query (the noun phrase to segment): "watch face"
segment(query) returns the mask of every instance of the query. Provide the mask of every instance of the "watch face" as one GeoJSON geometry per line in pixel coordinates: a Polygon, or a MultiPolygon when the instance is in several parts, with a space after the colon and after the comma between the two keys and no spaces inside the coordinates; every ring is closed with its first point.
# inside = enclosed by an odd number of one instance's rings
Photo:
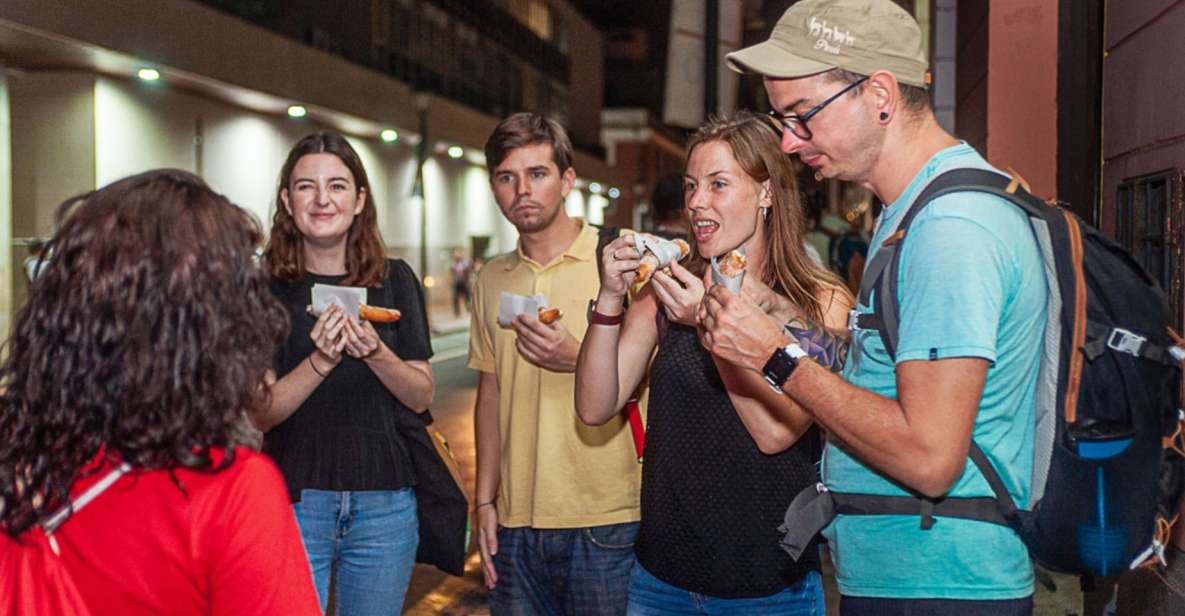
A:
{"type": "Polygon", "coordinates": [[[763,368],[763,374],[766,380],[774,387],[780,389],[793,371],[796,365],[795,360],[788,355],[783,348],[778,348],[774,352],[763,368]]]}

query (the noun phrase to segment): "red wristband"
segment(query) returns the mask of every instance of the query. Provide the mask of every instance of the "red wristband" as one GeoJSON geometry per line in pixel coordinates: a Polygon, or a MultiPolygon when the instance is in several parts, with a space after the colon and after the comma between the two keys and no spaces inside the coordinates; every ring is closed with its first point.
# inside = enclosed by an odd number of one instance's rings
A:
{"type": "Polygon", "coordinates": [[[620,325],[624,320],[625,315],[624,310],[620,313],[616,315],[606,315],[597,311],[595,307],[596,305],[595,301],[590,301],[588,313],[588,323],[591,325],[600,325],[613,326],[620,325]]]}

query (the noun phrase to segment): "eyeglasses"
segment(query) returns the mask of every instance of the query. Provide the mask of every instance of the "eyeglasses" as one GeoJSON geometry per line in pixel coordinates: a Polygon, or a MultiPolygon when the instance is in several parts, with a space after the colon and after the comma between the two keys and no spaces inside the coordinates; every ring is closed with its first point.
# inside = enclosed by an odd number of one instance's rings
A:
{"type": "Polygon", "coordinates": [[[847,86],[803,114],[783,114],[773,110],[768,111],[769,115],[775,119],[785,128],[801,140],[808,141],[812,139],[813,134],[806,123],[826,107],[849,91],[860,85],[869,78],[865,76],[847,86]]]}

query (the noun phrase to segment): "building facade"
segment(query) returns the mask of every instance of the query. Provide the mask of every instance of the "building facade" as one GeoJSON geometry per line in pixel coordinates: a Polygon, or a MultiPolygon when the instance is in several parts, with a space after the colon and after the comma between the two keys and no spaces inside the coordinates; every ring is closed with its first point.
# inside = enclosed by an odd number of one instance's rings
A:
{"type": "Polygon", "coordinates": [[[443,0],[349,0],[342,3],[300,2],[194,2],[187,0],[90,0],[64,6],[35,0],[7,0],[0,5],[0,240],[11,248],[0,253],[0,331],[7,332],[10,313],[23,302],[27,281],[21,266],[38,242],[53,234],[55,207],[67,198],[150,168],[173,167],[195,172],[268,226],[274,210],[279,169],[290,146],[310,131],[332,129],[347,135],[364,160],[379,207],[379,222],[390,255],[406,259],[425,279],[433,305],[447,302],[448,284],[431,285],[446,277],[452,249],[490,254],[512,249],[518,236],[499,214],[491,195],[480,147],[501,116],[517,110],[538,110],[566,122],[577,145],[575,164],[580,181],[567,204],[569,211],[598,223],[610,202],[607,194],[630,177],[607,165],[599,143],[601,100],[600,32],[569,5],[552,0],[496,0],[478,11],[475,3],[443,0]],[[478,74],[519,84],[504,91],[495,84],[482,84],[480,96],[457,85],[478,74]],[[443,45],[452,65],[424,55],[443,45]],[[424,157],[422,191],[414,191],[419,155],[424,157]],[[550,54],[547,62],[533,63],[527,54],[550,54]],[[491,21],[491,27],[474,27],[476,19],[491,21]]]}

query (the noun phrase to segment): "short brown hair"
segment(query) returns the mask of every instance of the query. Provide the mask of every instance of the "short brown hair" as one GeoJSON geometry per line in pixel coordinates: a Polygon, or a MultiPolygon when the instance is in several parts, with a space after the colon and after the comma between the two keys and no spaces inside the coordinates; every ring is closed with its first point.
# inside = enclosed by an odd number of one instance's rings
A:
{"type": "Polygon", "coordinates": [[[487,169],[491,174],[505,159],[511,151],[522,147],[539,144],[548,144],[552,146],[554,162],[561,173],[572,167],[572,148],[570,140],[564,128],[558,123],[539,114],[526,112],[520,112],[506,118],[500,122],[488,139],[484,147],[487,169]]]}
{"type": "Polygon", "coordinates": [[[283,191],[289,187],[294,168],[303,155],[327,153],[337,156],[353,175],[356,190],[366,189],[364,208],[355,218],[348,232],[346,251],[346,278],[341,284],[353,286],[379,287],[386,278],[386,257],[384,244],[377,224],[377,209],[367,174],[359,156],[343,135],[332,132],[318,132],[306,136],[292,148],[282,168],[276,194],[276,208],[265,256],[267,271],[272,277],[287,281],[301,280],[305,274],[303,236],[281,198],[283,191]]]}

